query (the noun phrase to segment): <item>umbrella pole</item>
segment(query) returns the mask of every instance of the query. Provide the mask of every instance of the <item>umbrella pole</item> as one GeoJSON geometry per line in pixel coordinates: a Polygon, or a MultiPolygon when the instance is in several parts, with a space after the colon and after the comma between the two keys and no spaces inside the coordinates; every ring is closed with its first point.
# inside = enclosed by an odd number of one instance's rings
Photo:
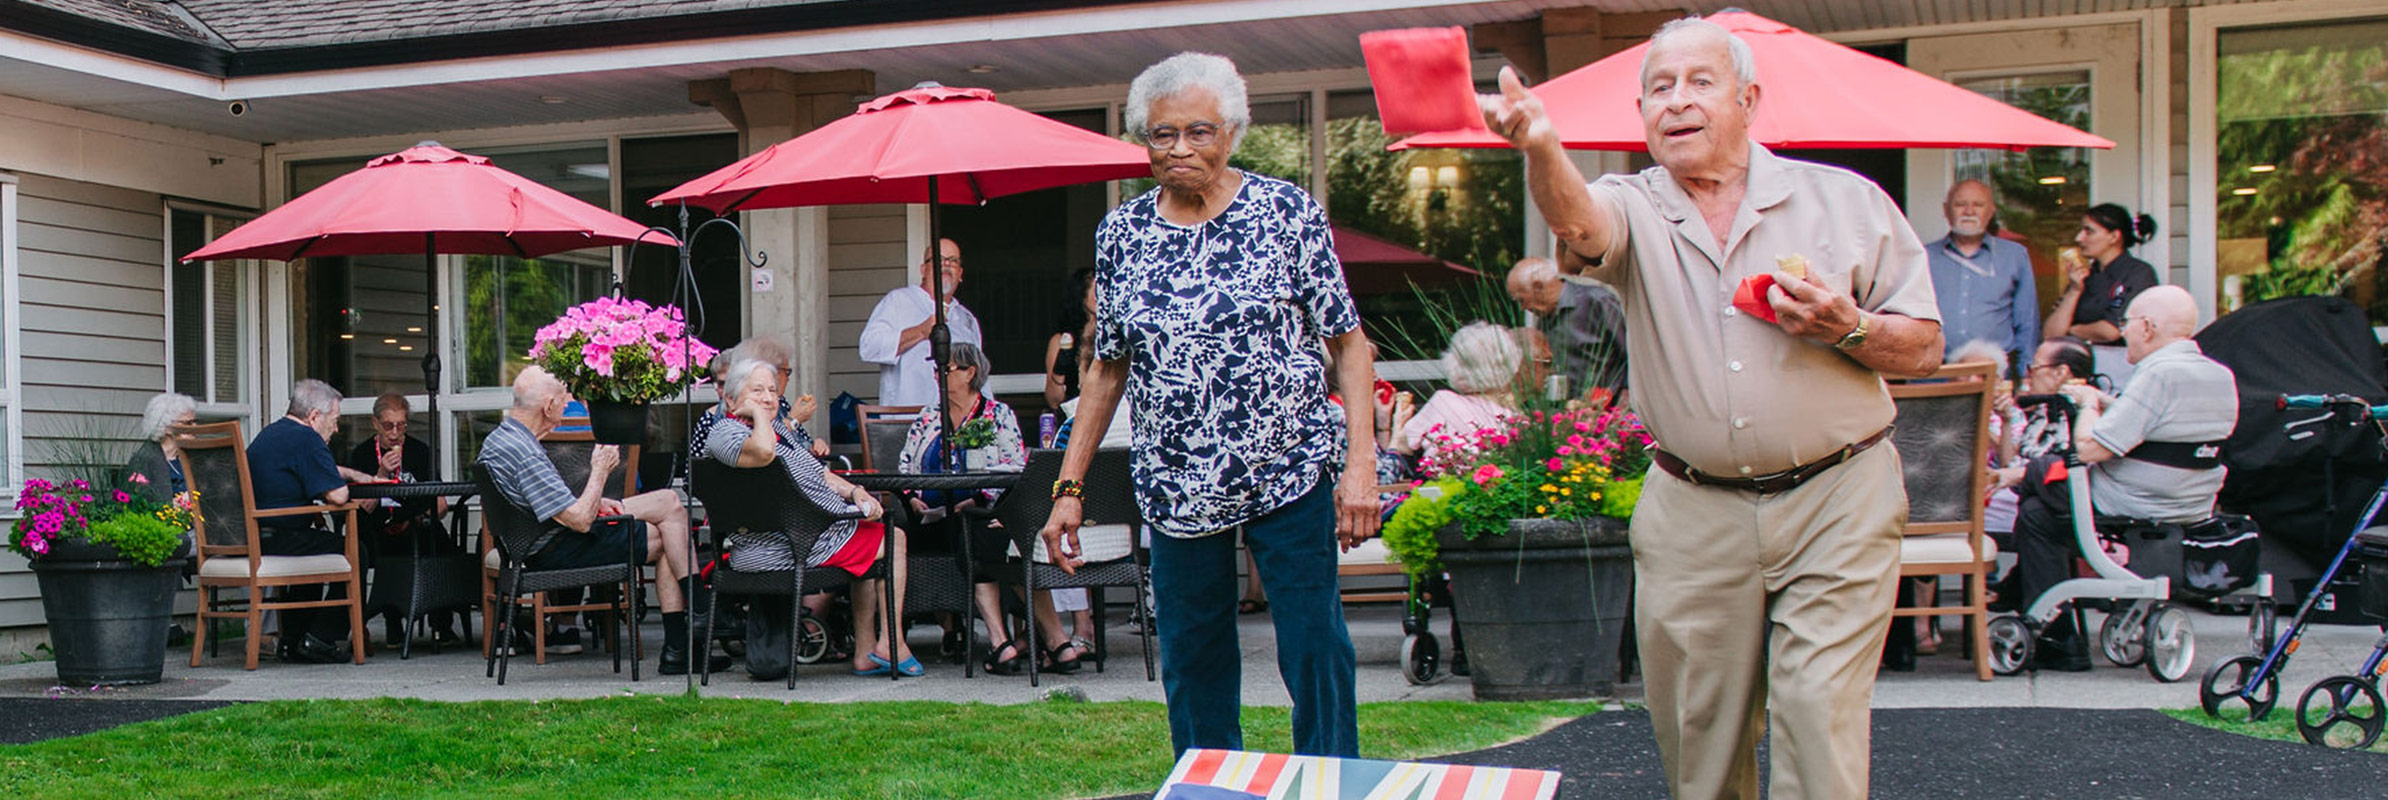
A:
{"type": "Polygon", "coordinates": [[[438,287],[435,233],[425,232],[426,304],[426,351],[421,361],[427,393],[427,410],[429,426],[429,449],[434,479],[444,479],[445,473],[440,457],[442,422],[439,407],[442,364],[439,346],[438,287]]]}
{"type": "MultiPolygon", "coordinates": [[[[946,411],[947,379],[951,356],[949,331],[946,312],[946,289],[942,281],[942,244],[938,198],[938,176],[930,175],[927,182],[933,317],[930,339],[936,376],[936,402],[939,407],[939,431],[944,467],[941,471],[948,473],[960,472],[963,460],[954,441],[955,422],[946,411]]],[[[895,642],[898,624],[889,612],[889,644],[891,657],[896,653],[895,642]]],[[[945,494],[947,517],[953,517],[954,491],[945,494]]],[[[965,521],[962,546],[967,557],[969,523],[965,521]]],[[[989,630],[990,640],[1000,632],[989,630]]],[[[890,669],[890,678],[896,678],[895,671],[890,669]]]]}

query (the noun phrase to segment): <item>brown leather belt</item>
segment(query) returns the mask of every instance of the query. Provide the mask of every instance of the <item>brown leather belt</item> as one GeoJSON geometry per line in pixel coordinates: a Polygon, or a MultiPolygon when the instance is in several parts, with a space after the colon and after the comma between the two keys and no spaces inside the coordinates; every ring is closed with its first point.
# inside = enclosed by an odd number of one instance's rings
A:
{"type": "Polygon", "coordinates": [[[1710,475],[1694,469],[1678,457],[1662,449],[1652,449],[1652,463],[1670,475],[1695,485],[1711,486],[1770,494],[1786,492],[1865,451],[1888,438],[1893,428],[1887,427],[1864,439],[1846,446],[1823,458],[1776,473],[1748,478],[1732,478],[1710,475]]]}

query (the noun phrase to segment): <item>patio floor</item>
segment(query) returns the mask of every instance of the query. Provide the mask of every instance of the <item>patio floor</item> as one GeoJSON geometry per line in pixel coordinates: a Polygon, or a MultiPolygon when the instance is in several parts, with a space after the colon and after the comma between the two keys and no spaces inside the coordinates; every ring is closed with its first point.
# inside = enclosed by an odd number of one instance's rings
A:
{"type": "MultiPolygon", "coordinates": [[[[410,660],[384,647],[362,665],[294,665],[265,660],[257,671],[244,671],[232,647],[198,668],[187,667],[187,649],[169,653],[165,682],[151,686],[98,689],[57,686],[51,663],[37,662],[0,667],[0,697],[78,696],[99,698],[240,700],[397,697],[450,700],[583,698],[631,693],[674,694],[686,691],[684,678],[652,674],[661,626],[649,624],[645,679],[635,683],[611,671],[611,657],[594,649],[538,665],[527,657],[515,658],[505,687],[486,677],[477,650],[453,649],[435,655],[420,643],[410,660]]],[[[2197,680],[2214,660],[2249,650],[2243,618],[2193,611],[2198,641],[2197,664],[2187,681],[2158,684],[2142,669],[2119,669],[2102,661],[2092,673],[2033,673],[1978,682],[1951,642],[1939,656],[1923,657],[1915,673],[1882,673],[1873,703],[1878,708],[2019,707],[2098,708],[2172,708],[2197,706],[2197,680]]],[[[706,695],[828,702],[907,700],[1006,703],[1030,702],[1057,688],[1072,687],[1093,700],[1162,700],[1160,683],[1145,681],[1138,639],[1114,624],[1108,671],[1044,676],[1042,688],[1031,688],[1025,676],[963,678],[961,666],[930,662],[927,677],[897,681],[852,676],[843,665],[804,667],[793,693],[778,682],[752,682],[737,665],[700,690],[706,695]]],[[[1360,701],[1465,700],[1471,696],[1464,678],[1418,688],[1403,681],[1397,665],[1401,634],[1397,606],[1350,606],[1348,616],[1359,660],[1357,691],[1360,701]]],[[[2282,705],[2290,708],[2304,688],[2323,676],[2354,671],[2381,634],[2369,626],[2314,626],[2281,683],[2282,705]]],[[[1266,615],[1241,617],[1246,704],[1281,705],[1289,702],[1276,668],[1273,634],[1266,615]]],[[[914,627],[910,641],[919,652],[934,653],[939,631],[931,625],[914,627]]],[[[1627,684],[1618,700],[1639,701],[1639,685],[1627,684]]],[[[1448,617],[1438,614],[1435,628],[1444,631],[1448,617]]]]}

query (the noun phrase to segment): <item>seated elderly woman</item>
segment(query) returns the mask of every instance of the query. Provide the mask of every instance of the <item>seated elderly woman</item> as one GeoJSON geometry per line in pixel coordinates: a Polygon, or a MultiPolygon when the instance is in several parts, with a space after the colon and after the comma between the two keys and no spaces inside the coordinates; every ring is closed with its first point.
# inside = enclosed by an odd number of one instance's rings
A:
{"type": "Polygon", "coordinates": [[[155,500],[162,502],[188,489],[179,456],[179,446],[169,431],[173,426],[194,424],[197,420],[195,400],[187,395],[166,392],[152,396],[147,402],[141,423],[143,443],[133,454],[124,467],[127,478],[155,500]]]}
{"type": "MultiPolygon", "coordinates": [[[[943,402],[925,408],[908,431],[897,470],[906,473],[938,473],[948,471],[949,458],[941,420],[951,419],[958,439],[964,426],[983,420],[992,432],[990,441],[972,450],[985,454],[985,470],[1018,471],[1025,466],[1026,450],[1015,411],[984,392],[991,366],[980,346],[954,342],[944,382],[943,402]]],[[[997,568],[1011,561],[1008,535],[990,525],[973,528],[967,537],[978,572],[974,577],[976,605],[991,636],[1001,637],[1008,631],[996,582],[997,568]]],[[[1039,593],[1032,605],[1044,641],[1060,643],[1051,652],[1035,654],[1042,669],[1065,673],[1076,670],[1086,650],[1063,633],[1049,593],[1039,593]]],[[[910,500],[916,512],[929,521],[942,520],[947,509],[992,504],[1000,495],[999,491],[947,492],[921,492],[910,500]]],[[[1028,652],[1007,639],[997,643],[982,666],[992,674],[1011,675],[1023,669],[1028,652]]]]}
{"type": "MultiPolygon", "coordinates": [[[[706,454],[733,467],[756,468],[779,464],[813,503],[837,512],[861,512],[867,521],[841,520],[821,534],[803,561],[807,567],[836,567],[861,577],[879,557],[884,536],[895,536],[891,570],[896,606],[887,612],[900,620],[905,589],[905,544],[902,532],[878,521],[884,511],[870,493],[832,473],[805,449],[779,413],[782,383],[773,367],[763,361],[743,358],[733,362],[722,378],[724,414],[705,431],[702,446],[706,454]]],[[[880,641],[878,633],[886,628],[879,609],[882,590],[877,579],[854,581],[851,592],[856,643],[852,665],[856,675],[886,675],[890,670],[907,677],[921,676],[926,671],[902,640],[880,641]]],[[[770,664],[770,655],[785,652],[786,614],[793,611],[786,606],[757,601],[750,617],[748,660],[750,675],[763,680],[782,678],[789,665],[770,664]]],[[[768,571],[793,569],[796,563],[785,539],[769,536],[734,536],[728,544],[730,567],[741,570],[768,571]]]]}
{"type": "Polygon", "coordinates": [[[1477,430],[1497,428],[1503,418],[1514,412],[1513,391],[1525,353],[1508,330],[1480,320],[1455,331],[1441,362],[1452,388],[1438,391],[1407,421],[1398,421],[1392,448],[1406,454],[1424,453],[1424,463],[1431,465],[1446,443],[1458,443],[1477,430]]]}

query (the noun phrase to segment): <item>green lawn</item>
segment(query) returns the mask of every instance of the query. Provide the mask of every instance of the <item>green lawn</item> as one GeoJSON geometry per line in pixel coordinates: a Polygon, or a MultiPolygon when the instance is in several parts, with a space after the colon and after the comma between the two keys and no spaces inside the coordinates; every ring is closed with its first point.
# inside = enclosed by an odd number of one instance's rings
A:
{"type": "MultiPolygon", "coordinates": [[[[247,704],[49,742],[0,747],[0,792],[16,796],[112,798],[207,796],[328,797],[408,796],[553,797],[1062,798],[1096,797],[1156,788],[1171,764],[1163,706],[1147,702],[1053,702],[1007,706],[921,702],[818,704],[711,698],[621,697],[581,701],[448,703],[408,700],[293,701],[247,704]]],[[[1360,739],[1367,757],[1408,758],[1467,751],[1522,738],[1600,708],[1596,703],[1411,702],[1362,705],[1360,739]]],[[[1249,750],[1289,750],[1287,708],[1249,708],[1243,715],[1249,750]]]]}
{"type": "MultiPolygon", "coordinates": [[[[2163,709],[2162,713],[2186,722],[2227,732],[2256,738],[2305,743],[2296,725],[2295,697],[2289,697],[2287,701],[2276,705],[2263,721],[2249,722],[2244,719],[2244,706],[2233,706],[2226,710],[2227,719],[2218,720],[2207,716],[2201,708],[2163,709]]],[[[2388,735],[2384,735],[2367,750],[2371,752],[2388,753],[2388,735]]]]}

